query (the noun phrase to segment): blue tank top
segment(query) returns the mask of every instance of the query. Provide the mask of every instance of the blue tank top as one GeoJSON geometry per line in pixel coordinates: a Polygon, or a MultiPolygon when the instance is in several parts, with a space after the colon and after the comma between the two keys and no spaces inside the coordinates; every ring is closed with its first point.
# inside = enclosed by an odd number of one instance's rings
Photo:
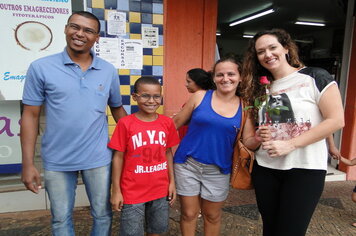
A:
{"type": "Polygon", "coordinates": [[[182,140],[175,154],[174,159],[174,163],[184,163],[188,157],[192,157],[197,161],[204,164],[212,164],[218,166],[223,174],[227,174],[231,172],[232,158],[233,148],[237,133],[240,127],[241,121],[242,110],[240,105],[236,114],[230,118],[224,117],[218,114],[213,110],[211,105],[213,90],[208,90],[205,95],[200,105],[193,111],[186,136],[182,140]]]}

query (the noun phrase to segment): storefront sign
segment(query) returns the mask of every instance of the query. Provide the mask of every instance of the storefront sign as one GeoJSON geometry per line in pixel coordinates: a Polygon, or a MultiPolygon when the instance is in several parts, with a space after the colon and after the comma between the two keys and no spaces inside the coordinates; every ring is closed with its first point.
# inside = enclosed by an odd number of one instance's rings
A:
{"type": "Polygon", "coordinates": [[[26,77],[26,73],[29,65],[32,61],[41,57],[62,51],[65,45],[64,28],[68,18],[71,13],[71,0],[0,0],[0,27],[1,31],[0,38],[0,93],[5,100],[21,100],[23,88],[26,77]]]}
{"type": "Polygon", "coordinates": [[[20,101],[2,101],[0,104],[0,173],[6,173],[19,172],[16,170],[20,170],[21,160],[21,155],[20,136],[19,138],[20,130],[20,101]]]}

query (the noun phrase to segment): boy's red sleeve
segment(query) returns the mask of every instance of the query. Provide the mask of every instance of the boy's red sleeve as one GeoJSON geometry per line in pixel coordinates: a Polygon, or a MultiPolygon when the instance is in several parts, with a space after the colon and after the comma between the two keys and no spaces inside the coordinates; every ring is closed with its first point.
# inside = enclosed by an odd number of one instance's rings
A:
{"type": "Polygon", "coordinates": [[[111,138],[110,142],[108,143],[108,147],[115,150],[122,152],[124,152],[126,151],[127,143],[127,128],[123,121],[120,119],[116,126],[111,138]]]}
{"type": "Polygon", "coordinates": [[[169,132],[167,140],[167,148],[175,146],[179,144],[180,140],[179,136],[178,135],[178,131],[177,131],[172,119],[170,119],[169,127],[168,128],[169,132]]]}

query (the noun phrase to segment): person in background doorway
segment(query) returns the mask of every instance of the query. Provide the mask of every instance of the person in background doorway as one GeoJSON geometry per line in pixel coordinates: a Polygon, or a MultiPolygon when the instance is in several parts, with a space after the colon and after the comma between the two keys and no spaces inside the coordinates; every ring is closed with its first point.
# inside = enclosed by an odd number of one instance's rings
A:
{"type": "Polygon", "coordinates": [[[80,173],[90,202],[93,225],[91,235],[111,235],[112,213],[110,204],[111,168],[112,151],[107,147],[108,139],[108,128],[106,116],[106,109],[109,104],[113,116],[116,121],[127,114],[123,108],[119,87],[119,80],[116,69],[109,63],[97,57],[91,50],[95,42],[99,41],[100,22],[94,15],[88,12],[82,11],[73,13],[69,18],[64,30],[67,45],[63,52],[38,59],[31,64],[26,75],[23,97],[24,108],[21,121],[22,181],[29,190],[35,193],[39,193],[41,186],[41,177],[34,164],[34,157],[41,106],[44,103],[46,118],[46,128],[42,139],[41,154],[43,162],[45,187],[49,197],[52,217],[52,235],[74,235],[72,215],[75,199],[78,177],[80,173]]]}
{"type": "MultiPolygon", "coordinates": [[[[334,140],[332,135],[330,135],[327,139],[329,154],[335,159],[340,161],[346,165],[351,166],[355,166],[356,164],[356,158],[351,159],[347,159],[343,157],[338,149],[335,145],[334,140]]],[[[352,201],[356,203],[356,186],[355,186],[352,193],[351,197],[352,201]]],[[[352,223],[353,228],[354,227],[356,227],[356,222],[352,223]]]]}
{"type": "Polygon", "coordinates": [[[113,158],[112,179],[113,187],[112,189],[111,200],[113,210],[121,211],[119,236],[129,236],[144,235],[145,230],[149,236],[158,235],[168,231],[169,219],[169,205],[172,205],[176,198],[176,193],[173,169],[173,156],[171,148],[179,143],[179,138],[172,119],[163,115],[159,115],[156,111],[161,104],[162,97],[161,92],[161,87],[159,82],[156,78],[146,76],[140,78],[135,82],[134,87],[133,100],[137,102],[139,111],[120,120],[117,125],[108,146],[116,151],[113,158]]]}
{"type": "MultiPolygon", "coordinates": [[[[341,156],[338,156],[338,160],[342,162],[346,165],[351,166],[355,166],[356,164],[356,158],[351,159],[347,159],[341,156]]],[[[352,193],[351,197],[352,201],[356,203],[356,186],[355,186],[352,193]]],[[[352,226],[355,227],[356,227],[356,222],[352,223],[352,226]]]]}
{"type": "Polygon", "coordinates": [[[286,31],[279,29],[260,31],[250,41],[245,57],[243,72],[243,77],[250,82],[250,103],[259,100],[264,100],[264,105],[254,112],[258,115],[259,127],[258,136],[263,141],[260,148],[255,152],[256,160],[252,174],[258,208],[262,216],[264,236],[301,236],[305,235],[311,218],[323,190],[327,166],[327,150],[325,138],[344,126],[343,108],[340,93],[336,83],[330,74],[323,69],[304,67],[303,63],[299,60],[297,46],[286,31]],[[269,82],[260,84],[260,76],[266,77],[269,82]]]}
{"type": "MultiPolygon", "coordinates": [[[[187,89],[189,93],[194,93],[200,90],[205,90],[214,89],[215,87],[213,82],[211,73],[204,70],[200,68],[196,68],[189,70],[186,75],[186,81],[185,86],[187,89]]],[[[178,129],[179,135],[181,139],[186,135],[188,129],[188,125],[185,125],[178,129]]],[[[185,105],[184,103],[182,107],[185,105]]]]}
{"type": "MultiPolygon", "coordinates": [[[[180,199],[181,207],[181,219],[180,224],[182,235],[186,236],[195,235],[196,224],[200,209],[204,222],[204,235],[220,235],[222,208],[228,194],[234,144],[240,127],[242,112],[241,104],[244,97],[243,92],[239,90],[241,68],[240,64],[233,58],[224,58],[216,62],[213,69],[213,80],[217,90],[200,90],[194,93],[186,104],[178,114],[174,117],[174,121],[178,129],[189,121],[189,128],[187,133],[181,142],[174,156],[174,165],[177,190],[180,199]]],[[[252,119],[247,119],[243,132],[243,141],[246,146],[253,150],[261,143],[255,140],[255,131],[252,119]]]]}

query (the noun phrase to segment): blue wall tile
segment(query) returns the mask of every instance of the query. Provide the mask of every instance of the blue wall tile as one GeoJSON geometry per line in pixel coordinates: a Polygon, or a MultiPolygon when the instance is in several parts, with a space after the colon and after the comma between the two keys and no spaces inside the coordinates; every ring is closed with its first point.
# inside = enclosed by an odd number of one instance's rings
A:
{"type": "Polygon", "coordinates": [[[130,85],[130,76],[128,75],[119,75],[120,85],[130,85]]]}
{"type": "Polygon", "coordinates": [[[87,0],[87,7],[91,8],[92,6],[92,0],[87,0]]]}
{"type": "Polygon", "coordinates": [[[159,35],[159,45],[162,46],[164,44],[163,39],[164,41],[163,35],[159,35]]]}
{"type": "Polygon", "coordinates": [[[129,37],[130,39],[129,34],[124,34],[126,35],[120,35],[120,38],[129,39],[129,37]]]}
{"type": "Polygon", "coordinates": [[[141,23],[152,24],[152,14],[146,13],[141,13],[141,23]]]}
{"type": "Polygon", "coordinates": [[[141,10],[141,2],[134,1],[130,1],[129,4],[129,10],[135,12],[140,12],[141,10]]]}
{"type": "Polygon", "coordinates": [[[144,13],[152,13],[152,3],[142,2],[141,3],[141,12],[144,13]]]}
{"type": "Polygon", "coordinates": [[[123,107],[128,114],[131,114],[131,106],[129,105],[123,105],[123,107]]]}
{"type": "Polygon", "coordinates": [[[158,81],[159,79],[160,84],[163,85],[163,77],[161,76],[154,76],[158,81]]]}
{"type": "Polygon", "coordinates": [[[158,27],[159,29],[159,35],[163,35],[163,25],[153,24],[153,27],[158,27]]]}
{"type": "Polygon", "coordinates": [[[152,48],[143,48],[143,55],[152,55],[152,48]]]}
{"type": "Polygon", "coordinates": [[[152,74],[155,76],[163,76],[163,66],[153,66],[152,70],[152,74]]]}
{"type": "Polygon", "coordinates": [[[142,27],[153,27],[152,24],[142,24],[142,27]]]}
{"type": "Polygon", "coordinates": [[[122,95],[122,101],[123,105],[130,105],[130,95],[122,95]]]}
{"type": "Polygon", "coordinates": [[[130,69],[130,74],[133,75],[141,75],[141,70],[139,69],[130,69]]]}
{"type": "Polygon", "coordinates": [[[106,21],[104,20],[100,20],[100,32],[105,32],[106,30],[106,21]]]}
{"type": "Polygon", "coordinates": [[[123,11],[129,11],[129,0],[117,0],[117,9],[123,11]]]}
{"type": "Polygon", "coordinates": [[[130,92],[131,94],[134,93],[134,85],[131,85],[130,88],[130,92]]]}
{"type": "Polygon", "coordinates": [[[163,14],[163,4],[159,3],[153,3],[152,5],[153,7],[152,12],[155,14],[163,14]]]}
{"type": "Polygon", "coordinates": [[[105,20],[104,13],[104,9],[98,8],[92,8],[92,13],[100,20],[105,20]]]}
{"type": "Polygon", "coordinates": [[[105,9],[117,9],[117,0],[104,0],[104,5],[105,9]]]}
{"type": "Polygon", "coordinates": [[[130,23],[130,33],[139,34],[141,34],[141,24],[139,23],[130,23]]]}
{"type": "Polygon", "coordinates": [[[132,105],[131,108],[131,114],[135,113],[139,110],[137,105],[132,105]]]}
{"type": "Polygon", "coordinates": [[[142,75],[152,75],[152,66],[143,66],[142,75]]]}

